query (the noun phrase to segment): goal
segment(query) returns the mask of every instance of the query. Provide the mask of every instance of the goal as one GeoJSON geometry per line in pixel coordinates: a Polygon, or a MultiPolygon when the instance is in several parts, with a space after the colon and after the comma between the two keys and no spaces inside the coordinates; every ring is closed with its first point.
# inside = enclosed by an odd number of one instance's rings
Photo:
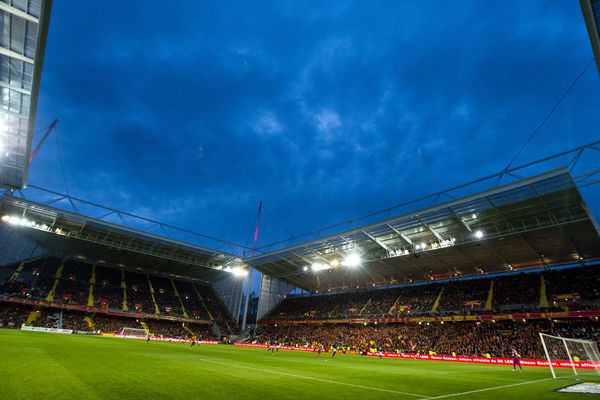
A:
{"type": "Polygon", "coordinates": [[[587,340],[559,337],[546,334],[540,332],[540,337],[552,374],[553,378],[573,376],[580,376],[588,378],[595,377],[600,379],[600,355],[596,342],[587,340]]]}
{"type": "Polygon", "coordinates": [[[133,328],[128,327],[124,327],[121,332],[121,335],[128,336],[133,336],[144,337],[148,335],[149,331],[145,329],[133,328]]]}

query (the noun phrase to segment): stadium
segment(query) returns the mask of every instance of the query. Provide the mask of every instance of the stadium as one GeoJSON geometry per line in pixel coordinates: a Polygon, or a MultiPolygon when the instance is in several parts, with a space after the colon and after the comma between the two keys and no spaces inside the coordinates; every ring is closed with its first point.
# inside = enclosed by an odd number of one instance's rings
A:
{"type": "MultiPolygon", "coordinates": [[[[269,205],[259,201],[247,244],[168,222],[71,194],[60,158],[65,190],[44,187],[47,170],[34,170],[63,120],[39,125],[38,102],[43,96],[44,64],[56,47],[46,47],[55,25],[68,18],[49,0],[2,0],[0,43],[2,100],[0,130],[0,324],[0,398],[249,398],[361,398],[436,399],[440,398],[565,399],[600,393],[600,228],[597,222],[600,140],[568,145],[559,140],[558,151],[539,154],[497,170],[477,171],[477,177],[457,182],[441,177],[442,186],[427,186],[430,190],[374,212],[367,203],[356,217],[339,222],[314,217],[318,229],[265,242],[262,238],[269,205]]],[[[588,69],[597,81],[600,74],[600,0],[581,0],[578,11],[594,56],[549,114],[555,111],[588,69]]],[[[269,117],[259,126],[273,134],[281,128],[269,117]]],[[[317,121],[328,132],[339,124],[329,113],[328,122],[317,121]]],[[[596,128],[600,113],[589,112],[596,128]]],[[[167,155],[156,164],[172,163],[167,155]]],[[[141,203],[152,197],[139,193],[141,203]]]]}

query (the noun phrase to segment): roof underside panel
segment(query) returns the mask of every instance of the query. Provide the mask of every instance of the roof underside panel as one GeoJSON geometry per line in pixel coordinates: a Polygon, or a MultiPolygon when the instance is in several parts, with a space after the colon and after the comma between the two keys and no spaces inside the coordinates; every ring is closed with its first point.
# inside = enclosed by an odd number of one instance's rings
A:
{"type": "Polygon", "coordinates": [[[254,257],[246,261],[263,272],[286,280],[300,287],[313,291],[333,290],[449,278],[538,267],[546,265],[560,265],[600,259],[600,238],[594,221],[569,173],[564,168],[471,196],[339,234],[254,257]],[[361,268],[353,269],[335,266],[351,253],[359,253],[363,261],[361,268]],[[310,267],[315,264],[326,267],[317,273],[310,267]]]}
{"type": "Polygon", "coordinates": [[[10,225],[25,238],[48,250],[52,254],[59,257],[72,257],[119,266],[124,266],[149,272],[167,274],[176,277],[187,277],[207,281],[214,281],[229,275],[222,267],[236,260],[236,256],[229,254],[118,225],[71,213],[45,205],[21,199],[6,194],[0,198],[0,207],[1,223],[10,225]],[[11,222],[15,218],[22,222],[11,222]]]}

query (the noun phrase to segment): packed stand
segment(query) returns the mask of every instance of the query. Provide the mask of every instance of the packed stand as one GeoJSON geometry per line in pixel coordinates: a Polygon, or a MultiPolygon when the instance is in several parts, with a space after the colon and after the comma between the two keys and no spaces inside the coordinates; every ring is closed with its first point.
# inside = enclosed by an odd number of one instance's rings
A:
{"type": "Polygon", "coordinates": [[[182,302],[187,312],[190,319],[203,320],[209,320],[210,318],[207,311],[200,298],[192,283],[188,282],[180,281],[176,281],[175,283],[182,302]]]}
{"type": "Polygon", "coordinates": [[[354,317],[369,318],[481,314],[571,310],[594,309],[600,308],[600,266],[546,271],[542,273],[524,273],[488,278],[479,278],[464,280],[456,280],[440,283],[422,284],[375,290],[306,296],[290,296],[281,303],[264,319],[281,320],[350,319],[354,317]],[[546,281],[548,306],[541,306],[541,297],[542,275],[546,281]],[[489,293],[493,283],[491,309],[486,309],[489,293]],[[434,305],[439,295],[440,299],[438,307],[434,311],[434,305]]]}
{"type": "Polygon", "coordinates": [[[161,277],[151,276],[150,278],[154,291],[154,297],[160,312],[162,315],[179,316],[183,315],[178,297],[177,297],[170,280],[161,277]]]}
{"type": "Polygon", "coordinates": [[[381,325],[354,325],[344,324],[272,326],[259,329],[252,340],[256,343],[277,343],[290,346],[315,348],[321,345],[327,348],[336,345],[349,352],[362,353],[371,349],[380,347],[389,352],[417,353],[426,354],[433,352],[437,354],[494,357],[510,357],[512,347],[517,349],[522,357],[542,359],[544,354],[539,337],[539,331],[564,337],[588,339],[596,341],[600,339],[600,323],[586,319],[579,320],[531,321],[503,321],[483,323],[474,322],[448,323],[397,324],[381,325]]]}
{"type": "Polygon", "coordinates": [[[84,319],[84,315],[79,314],[63,312],[61,317],[60,311],[50,309],[42,310],[41,316],[32,324],[32,326],[48,328],[69,329],[80,331],[86,331],[90,330],[84,319]]]}
{"type": "Polygon", "coordinates": [[[155,314],[156,311],[148,283],[147,275],[129,272],[130,271],[125,271],[125,277],[128,307],[130,312],[150,314],[155,314]]]}
{"type": "Polygon", "coordinates": [[[472,311],[478,310],[484,307],[487,299],[492,279],[472,279],[470,280],[464,280],[453,282],[444,286],[444,290],[441,296],[439,308],[438,309],[442,315],[447,315],[460,314],[464,315],[472,311]]]}
{"type": "Polygon", "coordinates": [[[26,322],[31,309],[23,306],[10,304],[11,303],[2,302],[0,305],[0,328],[19,328],[26,322]]]}
{"type": "Polygon", "coordinates": [[[121,310],[123,303],[123,289],[121,286],[121,281],[122,271],[111,268],[96,266],[95,273],[94,296],[94,306],[100,308],[116,310],[121,310]]]}
{"type": "Polygon", "coordinates": [[[61,302],[68,304],[87,305],[89,294],[89,282],[91,274],[91,265],[79,262],[69,261],[64,263],[64,267],[61,278],[56,290],[55,297],[55,302],[61,302]]]}

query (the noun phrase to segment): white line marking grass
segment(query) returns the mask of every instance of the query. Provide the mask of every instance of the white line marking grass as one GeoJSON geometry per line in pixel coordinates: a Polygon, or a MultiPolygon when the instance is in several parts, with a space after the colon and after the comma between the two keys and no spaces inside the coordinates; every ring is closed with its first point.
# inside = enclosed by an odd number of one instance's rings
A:
{"type": "Polygon", "coordinates": [[[531,381],[527,381],[519,383],[505,385],[486,388],[468,391],[437,396],[431,397],[426,398],[428,399],[439,399],[459,396],[495,390],[512,387],[525,385],[535,383],[551,380],[555,378],[546,378],[544,379],[535,380],[531,381]]]}
{"type": "Polygon", "coordinates": [[[318,381],[333,384],[370,390],[389,393],[398,394],[422,398],[431,398],[427,396],[418,394],[382,388],[336,381],[303,375],[289,373],[278,371],[264,369],[248,366],[238,364],[219,361],[205,357],[201,357],[202,360],[209,362],[237,368],[249,369],[253,371],[258,371],[266,373],[292,377],[302,379],[318,381]]]}

